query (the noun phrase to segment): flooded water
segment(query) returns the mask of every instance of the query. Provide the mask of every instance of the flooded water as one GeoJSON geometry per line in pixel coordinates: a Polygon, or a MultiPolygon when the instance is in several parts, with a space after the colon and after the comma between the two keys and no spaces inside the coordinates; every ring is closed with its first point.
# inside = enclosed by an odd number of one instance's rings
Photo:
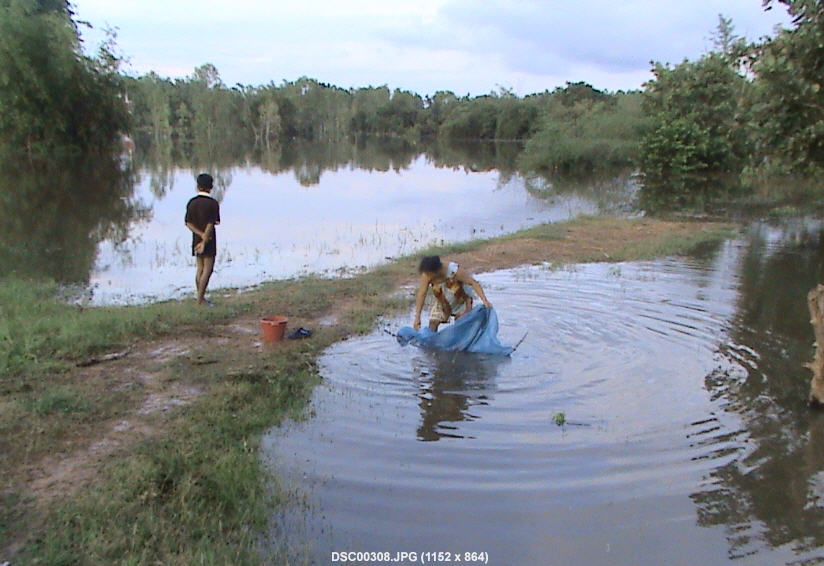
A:
{"type": "MultiPolygon", "coordinates": [[[[527,339],[510,360],[402,349],[382,330],[329,348],[320,362],[325,381],[312,397],[312,419],[270,432],[264,443],[267,460],[297,502],[273,517],[272,541],[271,563],[331,564],[334,551],[418,552],[486,552],[494,565],[739,564],[824,564],[824,418],[804,408],[810,373],[801,366],[813,354],[804,294],[821,278],[824,256],[816,226],[801,222],[785,227],[754,226],[745,237],[694,258],[637,263],[579,265],[557,270],[533,266],[480,276],[500,316],[502,341],[512,343],[528,331],[527,339]],[[567,423],[559,427],[554,416],[562,412],[567,423]]],[[[406,317],[385,322],[391,329],[409,322],[406,317]]]]}
{"type": "Polygon", "coordinates": [[[212,156],[202,147],[188,160],[177,162],[168,155],[137,156],[124,162],[124,170],[107,170],[93,164],[53,186],[53,194],[45,194],[43,179],[33,180],[43,198],[4,201],[7,216],[16,220],[4,225],[0,245],[0,272],[53,278],[60,282],[79,284],[82,300],[93,304],[136,303],[192,294],[194,263],[191,253],[191,235],[182,222],[186,203],[195,194],[194,177],[203,170],[215,175],[215,196],[221,203],[222,223],[218,229],[219,251],[211,289],[248,287],[266,280],[310,274],[345,274],[433,244],[493,236],[541,223],[562,220],[581,214],[626,210],[636,187],[630,174],[617,174],[571,186],[555,186],[522,177],[511,169],[518,149],[514,144],[470,144],[465,147],[411,146],[395,139],[327,144],[297,144],[276,149],[267,154],[212,156]]]}
{"type": "MultiPolygon", "coordinates": [[[[503,181],[497,172],[474,172],[437,167],[422,155],[401,171],[379,172],[350,168],[325,173],[313,187],[302,187],[292,172],[273,175],[254,166],[232,170],[232,184],[223,192],[221,200],[222,223],[218,229],[220,247],[213,284],[222,287],[245,287],[267,280],[311,273],[327,274],[371,266],[389,257],[411,253],[432,243],[461,241],[507,233],[539,223],[563,220],[584,213],[598,213],[598,207],[592,202],[572,194],[547,200],[525,190],[524,180],[517,176],[503,181]]],[[[159,198],[152,198],[147,181],[138,186],[138,194],[152,211],[151,219],[134,225],[127,241],[118,245],[103,242],[91,279],[97,303],[125,302],[190,293],[193,260],[190,255],[191,236],[183,225],[182,212],[193,194],[192,171],[178,170],[174,175],[174,188],[159,198]]]]}

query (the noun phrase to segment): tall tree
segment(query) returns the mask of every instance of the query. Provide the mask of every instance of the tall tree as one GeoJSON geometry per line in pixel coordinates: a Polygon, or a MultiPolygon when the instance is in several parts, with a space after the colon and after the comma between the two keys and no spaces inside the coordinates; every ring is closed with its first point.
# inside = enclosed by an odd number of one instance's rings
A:
{"type": "Polygon", "coordinates": [[[738,184],[739,177],[751,151],[742,117],[742,99],[747,82],[725,54],[714,52],[705,55],[697,61],[687,61],[675,66],[656,64],[653,69],[654,79],[646,84],[645,101],[650,120],[650,132],[643,138],[640,163],[644,181],[642,200],[645,207],[654,208],[700,204],[738,184]]]}
{"type": "Polygon", "coordinates": [[[119,159],[121,134],[128,129],[129,119],[117,65],[118,59],[106,42],[99,57],[92,58],[83,54],[77,29],[67,2],[55,0],[0,0],[0,172],[0,206],[6,219],[0,226],[0,274],[45,275],[64,280],[84,280],[94,260],[97,242],[104,237],[123,237],[123,228],[134,210],[129,202],[132,186],[128,170],[119,159]]]}
{"type": "Polygon", "coordinates": [[[768,9],[779,3],[785,5],[792,18],[793,27],[780,29],[775,37],[756,48],[753,54],[752,70],[756,77],[756,103],[754,107],[758,124],[759,139],[763,144],[765,152],[784,159],[793,172],[808,173],[824,168],[824,75],[824,0],[765,0],[764,5],[768,9]]]}
{"type": "Polygon", "coordinates": [[[121,77],[111,66],[111,61],[116,59],[109,52],[105,58],[89,58],[82,53],[76,27],[66,2],[51,0],[4,0],[0,7],[0,109],[0,158],[15,159],[22,151],[32,164],[61,155],[74,155],[108,146],[128,127],[128,114],[121,93],[121,77]]]}

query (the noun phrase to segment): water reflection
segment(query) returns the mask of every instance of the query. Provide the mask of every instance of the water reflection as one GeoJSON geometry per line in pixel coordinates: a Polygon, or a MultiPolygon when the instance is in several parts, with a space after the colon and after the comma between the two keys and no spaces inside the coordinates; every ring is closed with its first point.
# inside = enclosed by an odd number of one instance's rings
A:
{"type": "MultiPolygon", "coordinates": [[[[513,142],[484,143],[478,142],[445,142],[441,140],[426,142],[411,142],[402,138],[380,138],[358,137],[339,141],[309,141],[297,139],[284,144],[267,148],[238,146],[220,147],[195,141],[185,145],[183,151],[176,153],[172,144],[147,144],[148,152],[138,154],[141,167],[149,171],[152,177],[151,185],[156,196],[161,197],[172,187],[173,182],[168,173],[174,167],[211,171],[218,177],[228,177],[231,169],[239,165],[255,165],[272,174],[291,172],[302,187],[310,187],[319,184],[323,174],[345,168],[354,168],[366,171],[385,172],[398,172],[408,169],[420,154],[436,167],[472,172],[497,171],[501,173],[503,183],[507,183],[515,172],[516,157],[522,148],[521,144],[513,142]]],[[[231,183],[230,177],[221,184],[225,191],[231,183]]]]}
{"type": "MultiPolygon", "coordinates": [[[[132,222],[126,243],[102,242],[90,281],[95,304],[128,303],[183,296],[190,291],[191,258],[187,253],[186,232],[181,223],[181,211],[194,190],[193,177],[202,170],[210,171],[216,179],[215,197],[220,199],[224,217],[213,288],[250,286],[265,280],[309,274],[334,275],[356,272],[391,257],[412,253],[428,245],[494,236],[543,222],[561,221],[579,214],[598,214],[607,197],[601,194],[598,204],[586,196],[528,191],[524,179],[511,170],[518,144],[473,143],[449,145],[412,143],[399,138],[361,138],[330,143],[295,142],[262,150],[230,146],[225,157],[212,146],[199,146],[195,140],[181,150],[154,144],[148,154],[137,154],[141,176],[135,192],[152,206],[151,222],[132,222]]],[[[631,193],[635,188],[623,183],[623,189],[631,193]]]]}
{"type": "Polygon", "coordinates": [[[537,197],[550,200],[564,196],[573,195],[590,201],[596,204],[600,213],[605,214],[614,214],[618,213],[629,214],[636,210],[635,198],[638,192],[640,185],[634,171],[626,168],[619,168],[612,171],[600,171],[580,175],[558,174],[539,176],[531,176],[526,179],[525,188],[531,194],[537,197]]]}
{"type": "Polygon", "coordinates": [[[400,138],[357,138],[330,143],[296,141],[262,150],[223,136],[223,141],[144,139],[138,134],[136,151],[130,159],[88,157],[83,163],[57,164],[49,172],[6,171],[3,177],[20,189],[17,193],[6,191],[2,202],[13,221],[4,224],[0,263],[3,272],[52,277],[62,282],[89,282],[89,297],[94,304],[131,303],[182,296],[190,290],[191,257],[186,251],[188,234],[181,223],[182,210],[194,189],[193,176],[202,171],[209,171],[217,181],[213,193],[226,212],[213,287],[247,287],[263,280],[314,273],[327,274],[347,273],[430,245],[498,235],[539,223],[562,220],[581,214],[624,212],[636,189],[624,174],[612,182],[590,178],[573,191],[522,177],[513,168],[520,146],[515,143],[413,143],[400,138]]]}
{"type": "Polygon", "coordinates": [[[149,143],[144,140],[138,147],[135,157],[135,168],[147,177],[152,196],[160,201],[175,188],[175,174],[181,169],[187,169],[197,174],[203,171],[210,171],[216,183],[211,195],[221,201],[233,181],[232,169],[247,162],[247,155],[250,149],[242,145],[232,144],[219,145],[194,141],[188,141],[176,147],[171,140],[149,143]]]}
{"type": "Polygon", "coordinates": [[[473,407],[488,405],[495,389],[495,379],[500,365],[510,362],[508,358],[490,357],[459,352],[428,352],[413,360],[412,371],[416,377],[418,403],[421,411],[421,423],[417,430],[417,439],[423,441],[436,441],[442,438],[465,438],[455,423],[473,420],[479,417],[473,411],[473,407]]]}
{"type": "Polygon", "coordinates": [[[402,350],[380,333],[337,344],[321,358],[328,391],[317,391],[313,401],[319,417],[287,433],[275,432],[264,441],[265,451],[276,456],[281,475],[309,488],[310,510],[297,516],[278,514],[277,539],[311,541],[309,554],[318,564],[337,547],[465,544],[483,546],[517,564],[541,564],[548,555],[558,564],[721,564],[733,558],[740,564],[811,564],[824,562],[824,416],[805,409],[810,373],[801,365],[812,356],[812,334],[805,302],[806,291],[823,276],[824,256],[819,222],[799,221],[779,226],[757,225],[736,241],[709,248],[694,258],[608,265],[586,264],[555,271],[532,267],[482,275],[484,284],[495,292],[505,338],[531,332],[516,356],[499,366],[402,350]],[[556,410],[587,426],[559,428],[551,420],[556,410]],[[432,515],[450,519],[431,522],[432,515]]]}
{"type": "Polygon", "coordinates": [[[0,224],[0,274],[27,277],[43,277],[63,282],[87,282],[95,261],[98,244],[106,239],[116,245],[125,240],[130,223],[138,219],[148,219],[149,211],[133,198],[134,172],[129,161],[112,152],[108,154],[84,157],[66,162],[53,160],[47,168],[32,168],[26,163],[6,164],[0,172],[0,176],[9,188],[0,192],[0,205],[5,219],[0,224]]]}
{"type": "Polygon", "coordinates": [[[824,251],[819,223],[799,220],[787,227],[756,226],[748,235],[739,275],[740,289],[735,320],[729,331],[731,342],[722,346],[720,353],[728,362],[705,378],[706,387],[728,412],[741,418],[739,428],[724,427],[718,420],[703,427],[717,428],[716,440],[736,456],[716,468],[705,478],[706,486],[691,496],[698,509],[698,523],[704,526],[724,526],[730,547],[730,556],[737,558],[757,553],[765,546],[775,549],[784,548],[805,559],[824,559],[820,546],[824,546],[824,415],[809,412],[804,405],[809,386],[810,372],[801,365],[812,357],[813,336],[806,304],[806,294],[824,276],[824,251]]]}

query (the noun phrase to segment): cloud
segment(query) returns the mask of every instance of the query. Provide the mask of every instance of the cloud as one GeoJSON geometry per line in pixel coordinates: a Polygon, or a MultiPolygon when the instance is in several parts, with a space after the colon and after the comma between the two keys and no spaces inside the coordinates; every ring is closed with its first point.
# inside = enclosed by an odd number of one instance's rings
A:
{"type": "Polygon", "coordinates": [[[441,20],[437,28],[398,31],[394,38],[418,43],[437,42],[474,52],[502,54],[514,70],[532,73],[558,73],[578,64],[620,74],[647,69],[650,60],[678,62],[687,57],[695,57],[710,48],[709,35],[717,23],[718,13],[732,16],[739,32],[753,39],[768,34],[776,23],[788,21],[780,9],[766,14],[757,2],[743,3],[737,0],[713,0],[699,4],[674,0],[627,0],[620,2],[597,0],[582,2],[551,2],[535,0],[522,0],[516,3],[499,0],[488,0],[483,3],[471,0],[452,0],[443,7],[441,20]]]}
{"type": "MultiPolygon", "coordinates": [[[[428,93],[441,89],[478,94],[493,90],[496,84],[513,87],[520,93],[551,88],[569,80],[584,80],[603,88],[637,88],[649,77],[649,60],[675,61],[698,56],[709,47],[708,37],[720,13],[731,16],[739,32],[753,39],[769,33],[775,23],[788,20],[783,10],[762,11],[758,0],[705,0],[699,3],[680,0],[583,0],[576,2],[549,0],[418,0],[414,2],[386,0],[304,0],[299,2],[192,0],[150,0],[118,2],[107,0],[76,0],[79,16],[99,26],[105,23],[120,27],[120,46],[132,57],[135,72],[155,71],[177,75],[207,61],[216,64],[227,83],[263,83],[307,75],[343,86],[387,84],[428,93]]],[[[100,33],[90,32],[91,43],[100,33]]]]}

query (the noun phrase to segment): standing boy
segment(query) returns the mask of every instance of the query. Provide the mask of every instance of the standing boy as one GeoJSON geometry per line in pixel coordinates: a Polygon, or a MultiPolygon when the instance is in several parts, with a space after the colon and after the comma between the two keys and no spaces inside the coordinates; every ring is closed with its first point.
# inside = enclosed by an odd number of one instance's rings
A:
{"type": "Polygon", "coordinates": [[[216,231],[214,227],[220,223],[219,203],[210,195],[213,187],[213,179],[211,175],[204,173],[197,176],[197,195],[188,202],[186,210],[185,223],[192,233],[192,255],[196,257],[197,264],[196,279],[197,301],[198,305],[212,304],[204,298],[213,271],[217,249],[216,244],[216,231]]]}

